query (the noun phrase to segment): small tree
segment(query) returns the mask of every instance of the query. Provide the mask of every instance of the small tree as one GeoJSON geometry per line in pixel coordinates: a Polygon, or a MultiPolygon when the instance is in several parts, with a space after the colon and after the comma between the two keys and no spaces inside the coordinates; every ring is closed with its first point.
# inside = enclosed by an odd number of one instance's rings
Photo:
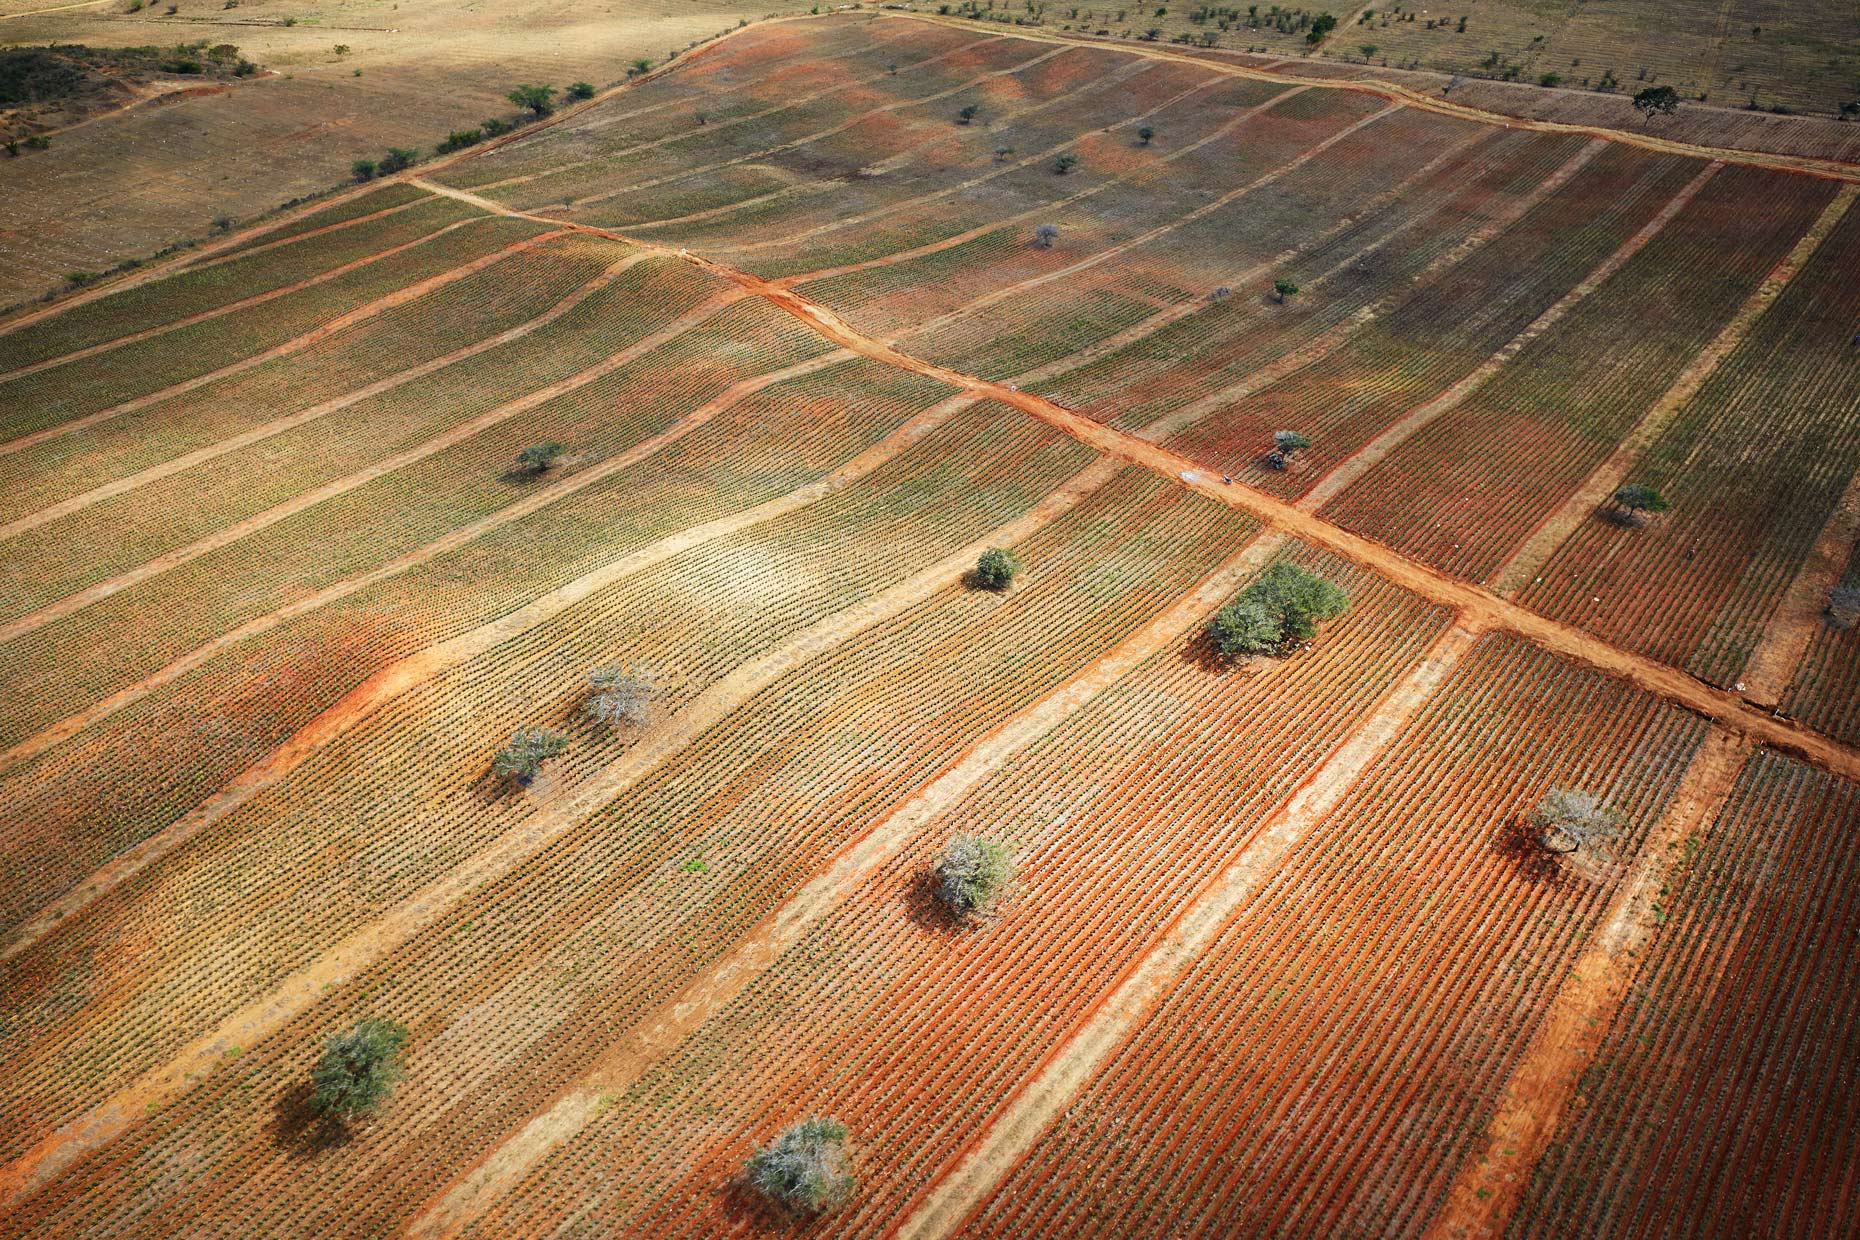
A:
{"type": "Polygon", "coordinates": [[[979,105],[969,104],[961,108],[957,114],[959,123],[965,126],[971,124],[979,112],[979,105]]]}
{"type": "Polygon", "coordinates": [[[995,148],[994,153],[997,162],[1003,162],[1016,151],[1012,145],[1000,145],[995,148]]]}
{"type": "Polygon", "coordinates": [[[387,154],[379,161],[378,170],[381,175],[390,175],[410,168],[419,156],[416,148],[390,148],[387,154]]]}
{"type": "Polygon", "coordinates": [[[1042,223],[1035,231],[1034,243],[1037,248],[1049,249],[1060,234],[1060,228],[1054,223],[1042,223]]]}
{"type": "Polygon", "coordinates": [[[1679,97],[1676,90],[1670,86],[1659,86],[1642,89],[1633,97],[1632,104],[1649,122],[1657,115],[1671,116],[1678,110],[1679,97]]]}
{"type": "Polygon", "coordinates": [[[607,726],[630,725],[635,727],[644,725],[650,716],[651,706],[657,695],[656,685],[650,671],[625,664],[608,664],[594,668],[589,675],[590,693],[584,705],[584,713],[595,723],[607,726]]]}
{"type": "Polygon", "coordinates": [[[1547,851],[1559,854],[1574,853],[1584,846],[1616,833],[1620,825],[1619,818],[1605,809],[1595,794],[1564,787],[1552,787],[1532,812],[1531,821],[1537,832],[1540,845],[1547,851]]]}
{"type": "Polygon", "coordinates": [[[517,86],[506,97],[512,103],[531,112],[535,118],[545,117],[553,112],[556,89],[551,86],[526,84],[517,86]]]}
{"type": "Polygon", "coordinates": [[[332,1036],[311,1071],[311,1107],[320,1114],[333,1119],[344,1120],[372,1112],[402,1075],[399,1056],[409,1036],[407,1029],[395,1021],[370,1017],[359,1022],[348,1032],[332,1036]]]}
{"type": "Polygon", "coordinates": [[[1274,449],[1267,454],[1264,462],[1270,467],[1277,470],[1284,470],[1296,453],[1310,447],[1310,438],[1299,431],[1282,430],[1274,433],[1274,449]]]}
{"type": "Polygon", "coordinates": [[[1144,125],[1137,130],[1140,144],[1146,146],[1150,145],[1155,135],[1155,131],[1153,127],[1148,125],[1144,125]]]}
{"type": "Polygon", "coordinates": [[[1079,164],[1079,158],[1076,154],[1066,153],[1057,157],[1054,164],[1054,171],[1059,175],[1068,175],[1079,164]]]}
{"type": "Polygon", "coordinates": [[[1220,655],[1230,658],[1245,655],[1285,653],[1315,637],[1317,622],[1343,614],[1349,607],[1348,595],[1338,586],[1289,561],[1276,562],[1209,622],[1209,635],[1220,655]]]}
{"type": "Polygon", "coordinates": [[[355,159],[351,165],[351,175],[356,182],[366,182],[372,180],[377,174],[378,166],[375,160],[365,159],[355,159]]]}
{"type": "Polygon", "coordinates": [[[491,768],[497,775],[526,786],[539,772],[542,763],[560,754],[566,749],[568,739],[561,734],[545,727],[531,726],[518,729],[512,736],[509,744],[494,755],[491,768]]]}
{"type": "Polygon", "coordinates": [[[1361,44],[1359,48],[1366,62],[1373,58],[1378,50],[1378,45],[1373,43],[1361,44]]]}
{"type": "Polygon", "coordinates": [[[556,441],[545,441],[527,447],[521,450],[517,457],[519,465],[529,473],[538,474],[545,472],[556,464],[566,450],[566,445],[556,441]]]}
{"type": "Polygon", "coordinates": [[[1276,300],[1281,304],[1285,304],[1290,297],[1300,292],[1300,287],[1289,278],[1281,277],[1276,279],[1273,288],[1276,300]]]}
{"type": "Polygon", "coordinates": [[[1643,484],[1628,484],[1619,488],[1612,497],[1613,504],[1629,523],[1640,523],[1643,513],[1657,513],[1667,511],[1671,505],[1658,490],[1643,484]]]}
{"type": "Polygon", "coordinates": [[[847,1203],[856,1187],[845,1145],[849,1132],[847,1126],[834,1118],[813,1116],[790,1125],[750,1158],[746,1170],[749,1181],[771,1201],[790,1210],[811,1213],[829,1212],[847,1203]]]}
{"type": "Polygon", "coordinates": [[[1231,287],[1223,285],[1215,288],[1208,295],[1208,300],[1218,303],[1226,300],[1233,294],[1231,287]]]}
{"type": "Polygon", "coordinates": [[[570,85],[565,92],[567,98],[572,101],[583,101],[593,98],[597,89],[590,83],[583,81],[579,81],[570,85]]]}
{"type": "Polygon", "coordinates": [[[996,905],[1014,878],[1015,869],[1009,850],[1000,842],[965,833],[955,836],[933,865],[936,895],[958,919],[984,915],[996,905]]]}
{"type": "Polygon", "coordinates": [[[982,587],[992,590],[1001,590],[1008,587],[1022,567],[1021,561],[1013,552],[1002,548],[990,548],[979,557],[975,571],[975,579],[982,587]]]}
{"type": "Polygon", "coordinates": [[[652,61],[648,58],[641,57],[634,60],[627,70],[627,74],[629,78],[644,74],[652,68],[652,61]]]}
{"type": "Polygon", "coordinates": [[[1853,628],[1856,623],[1860,623],[1860,586],[1842,585],[1831,590],[1827,605],[1828,620],[1834,627],[1844,630],[1853,628]]]}

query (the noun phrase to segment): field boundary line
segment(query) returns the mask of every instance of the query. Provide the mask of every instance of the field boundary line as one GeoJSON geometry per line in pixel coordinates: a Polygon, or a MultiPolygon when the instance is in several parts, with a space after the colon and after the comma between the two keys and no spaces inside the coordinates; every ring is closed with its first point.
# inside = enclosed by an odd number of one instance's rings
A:
{"type": "MultiPolygon", "coordinates": [[[[0,625],[0,644],[14,639],[185,564],[464,441],[511,418],[600,379],[698,325],[746,295],[734,287],[711,298],[641,340],[580,371],[533,390],[455,425],[424,441],[263,510],[0,625]]],[[[0,755],[0,769],[5,769],[4,755],[0,755]]]]}
{"type": "MultiPolygon", "coordinates": [[[[777,304],[827,338],[862,355],[1011,405],[1102,453],[1135,463],[1314,545],[1333,552],[1434,603],[1449,607],[1485,627],[1501,628],[1554,653],[1577,660],[1823,769],[1850,779],[1860,779],[1860,749],[1800,724],[1761,712],[1737,694],[1713,686],[1676,667],[1614,645],[1574,625],[1555,620],[1301,509],[1260,489],[1223,482],[1204,465],[1163,446],[1102,423],[1041,396],[910,355],[858,331],[832,311],[794,290],[679,248],[633,240],[613,230],[569,224],[613,239],[670,253],[733,280],[777,304]]],[[[486,205],[488,201],[428,182],[418,184],[486,205]]],[[[563,222],[504,208],[506,213],[554,224],[563,222]]]]}
{"type": "MultiPolygon", "coordinates": [[[[1406,103],[1419,109],[1502,127],[1549,133],[1582,135],[1662,153],[1790,172],[1850,183],[1860,182],[1860,167],[1836,160],[1731,149],[1656,137],[1603,126],[1516,117],[1437,99],[1433,95],[1379,79],[1349,78],[1306,78],[1211,57],[1171,51],[1155,47],[1127,46],[1056,33],[1018,28],[1002,32],[1005,37],[1106,48],[1136,56],[1208,66],[1228,75],[1268,81],[1302,81],[1323,88],[1370,94],[1406,103]]],[[[969,29],[986,28],[986,24],[952,16],[915,12],[880,12],[879,17],[892,20],[917,21],[969,29]]]]}
{"type": "Polygon", "coordinates": [[[1860,471],[1851,477],[1840,499],[1813,546],[1788,585],[1737,682],[1745,697],[1760,707],[1775,709],[1791,685],[1801,662],[1822,623],[1823,608],[1831,591],[1838,585],[1860,534],[1860,471]]]}
{"type": "MultiPolygon", "coordinates": [[[[1244,185],[1236,187],[1167,222],[1096,252],[1072,264],[994,291],[967,304],[913,326],[901,335],[912,335],[933,330],[973,316],[1004,300],[1107,261],[1131,249],[1172,233],[1295,171],[1333,145],[1401,108],[1392,104],[1338,130],[1279,167],[1267,170],[1244,185]]],[[[1268,102],[1274,102],[1285,97],[1281,95],[1268,102]]]]}
{"type": "Polygon", "coordinates": [[[134,332],[23,366],[0,374],[0,384],[60,365],[80,360],[258,305],[323,283],[427,243],[456,230],[491,218],[480,215],[452,222],[413,240],[367,254],[336,267],[294,282],[163,324],[134,332]]]}
{"type": "Polygon", "coordinates": [[[953,808],[969,791],[1160,651],[1189,632],[1277,554],[1287,539],[1262,531],[1199,584],[1035,702],[991,728],[896,806],[885,818],[846,844],[797,890],[763,918],[705,970],[628,1027],[594,1062],[519,1128],[433,1195],[401,1234],[421,1240],[452,1240],[493,1200],[511,1189],[553,1150],[571,1140],[605,1109],[604,1097],[622,1091],[720,1011],[901,852],[918,829],[953,808]]]}
{"type": "Polygon", "coordinates": [[[1084,1016],[1057,1040],[884,1232],[888,1240],[944,1240],[1002,1183],[1054,1121],[1158,1008],[1171,990],[1311,834],[1323,824],[1438,691],[1482,634],[1477,620],[1460,619],[1440,635],[1362,721],[1331,748],[1218,872],[1205,881],[1093,1003],[1084,1016]]]}
{"type": "MultiPolygon", "coordinates": [[[[909,107],[933,103],[976,88],[982,83],[1029,69],[1064,54],[1071,47],[1064,47],[1010,67],[978,75],[946,90],[922,98],[881,105],[838,125],[793,140],[740,155],[718,162],[663,175],[598,193],[577,197],[572,209],[579,210],[586,206],[675,181],[708,174],[743,163],[758,160],[838,135],[878,115],[909,107]]],[[[534,210],[553,210],[567,207],[566,203],[551,203],[534,210]]]]}
{"type": "Polygon", "coordinates": [[[1546,517],[1488,580],[1490,590],[1507,599],[1532,582],[1557,549],[1618,489],[1640,457],[1738,346],[1806,264],[1846,214],[1860,190],[1852,185],[1840,189],[1792,248],[1750,294],[1711,342],[1693,358],[1621,441],[1559,508],[1546,517]]]}
{"type": "MultiPolygon", "coordinates": [[[[0,962],[13,957],[95,900],[285,776],[312,753],[339,736],[382,703],[453,665],[445,661],[518,617],[573,603],[593,591],[715,537],[728,535],[812,503],[888,460],[977,398],[962,396],[941,402],[906,423],[864,453],[812,483],[759,505],[662,537],[554,589],[505,615],[423,648],[378,669],[268,756],[241,774],[187,816],[122,853],[21,926],[0,947],[0,962]]],[[[337,584],[216,638],[155,674],[0,755],[6,766],[20,761],[181,674],[228,646],[432,558],[654,455],[742,399],[769,386],[853,359],[853,354],[838,351],[742,381],[655,436],[614,457],[365,574],[337,584]]]]}
{"type": "Polygon", "coordinates": [[[500,249],[401,288],[325,322],[310,331],[219,368],[104,409],[63,422],[0,443],[0,456],[15,454],[43,442],[89,428],[303,350],[331,336],[537,246],[576,231],[573,226],[557,224],[554,230],[523,238],[500,249]]]}
{"type": "Polygon", "coordinates": [[[1338,463],[1296,502],[1301,510],[1315,513],[1366,474],[1415,434],[1442,415],[1454,409],[1501,371],[1518,353],[1546,333],[1629,262],[1671,222],[1724,166],[1718,161],[1706,164],[1664,207],[1556,301],[1472,371],[1433,398],[1412,410],[1338,463]]]}
{"type": "MultiPolygon", "coordinates": [[[[840,92],[911,72],[958,53],[1003,40],[1006,36],[995,33],[955,46],[936,55],[900,68],[896,73],[881,72],[847,81],[833,87],[795,98],[760,111],[703,126],[706,135],[802,106],[840,92]]],[[[697,136],[696,129],[666,136],[558,165],[536,172],[484,183],[473,187],[477,191],[497,190],[510,186],[525,184],[591,164],[604,163],[697,136]]]]}
{"type": "MultiPolygon", "coordinates": [[[[61,1125],[0,1170],[0,1211],[19,1202],[223,1065],[227,1047],[253,1045],[317,1003],[326,987],[343,983],[444,916],[459,901],[500,878],[584,821],[786,673],[960,581],[984,549],[1022,540],[1085,502],[1125,467],[1122,461],[1101,456],[1016,518],[885,589],[802,630],[764,654],[739,665],[657,726],[649,728],[616,760],[563,797],[280,979],[267,994],[249,1000],[155,1067],[151,1067],[73,1120],[61,1125]]],[[[275,756],[301,758],[351,728],[384,702],[500,645],[642,566],[639,551],[558,589],[517,611],[385,669],[292,738],[275,756]]],[[[894,435],[886,444],[895,456],[918,438],[894,435]]],[[[266,782],[246,784],[245,799],[282,777],[282,771],[266,782]]],[[[971,404],[959,395],[941,402],[944,407],[971,404]]],[[[704,541],[695,528],[674,540],[704,541]]],[[[816,484],[820,497],[836,488],[816,484]]],[[[876,460],[877,448],[861,458],[876,460]]]]}
{"type": "MultiPolygon", "coordinates": [[[[1593,141],[1582,146],[1538,184],[1402,283],[1311,339],[1230,384],[1160,418],[1138,432],[1141,437],[1158,443],[1199,423],[1206,415],[1292,376],[1349,343],[1357,332],[1401,305],[1436,275],[1451,269],[1509,231],[1522,218],[1565,185],[1607,147],[1593,141]]],[[[1322,274],[1308,286],[1314,290],[1336,274],[1403,235],[1410,225],[1402,226],[1322,274]]],[[[1426,216],[1411,222],[1421,224],[1426,216]]]]}
{"type": "Polygon", "coordinates": [[[1528,1187],[1535,1168],[1550,1145],[1585,1073],[1612,1027],[1639,965],[1641,953],[1656,931],[1655,904],[1669,880],[1687,865],[1686,838],[1718,814],[1752,750],[1749,741],[1720,728],[1711,731],[1695,752],[1662,814],[1648,833],[1627,874],[1604,910],[1598,929],[1551,1000],[1509,1076],[1482,1137],[1461,1163],[1444,1201],[1423,1232],[1423,1240],[1501,1236],[1528,1187]]]}

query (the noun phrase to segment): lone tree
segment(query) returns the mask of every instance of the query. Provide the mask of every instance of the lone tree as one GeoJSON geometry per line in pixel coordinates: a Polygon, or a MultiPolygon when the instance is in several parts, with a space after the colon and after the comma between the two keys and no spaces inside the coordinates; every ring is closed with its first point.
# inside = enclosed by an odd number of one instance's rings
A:
{"type": "Polygon", "coordinates": [[[1281,304],[1285,303],[1290,297],[1300,292],[1300,287],[1289,278],[1281,277],[1276,279],[1273,288],[1276,300],[1281,304]]]}
{"type": "Polygon", "coordinates": [[[850,1132],[844,1123],[829,1117],[812,1116],[792,1124],[750,1158],[746,1170],[749,1181],[772,1202],[797,1212],[820,1213],[837,1209],[849,1200],[857,1186],[844,1143],[850,1132]]]}
{"type": "Polygon", "coordinates": [[[356,182],[366,182],[371,180],[377,175],[378,165],[376,161],[364,158],[352,161],[351,168],[351,175],[356,182]]]}
{"type": "Polygon", "coordinates": [[[979,112],[979,105],[969,104],[961,108],[957,114],[959,123],[963,125],[970,125],[979,112]]]}
{"type": "Polygon", "coordinates": [[[1548,852],[1559,854],[1574,853],[1584,846],[1616,833],[1620,825],[1619,818],[1604,808],[1595,794],[1564,787],[1552,787],[1532,812],[1531,822],[1537,833],[1538,842],[1548,852]]]}
{"type": "Polygon", "coordinates": [[[1016,151],[1012,145],[1000,145],[995,148],[994,153],[997,162],[1003,162],[1016,151]]]}
{"type": "Polygon", "coordinates": [[[1049,249],[1060,234],[1060,228],[1054,223],[1042,223],[1035,231],[1034,243],[1037,248],[1049,249]]]}
{"type": "Polygon", "coordinates": [[[1338,19],[1328,12],[1323,12],[1313,19],[1309,31],[1306,36],[1307,43],[1314,47],[1322,43],[1327,34],[1338,25],[1338,19]]]}
{"type": "Polygon", "coordinates": [[[1231,296],[1233,291],[1230,286],[1221,285],[1215,288],[1208,295],[1208,300],[1215,303],[1223,302],[1231,296]]]}
{"type": "Polygon", "coordinates": [[[1268,466],[1276,470],[1284,470],[1296,453],[1309,447],[1311,443],[1309,437],[1300,432],[1288,430],[1281,430],[1274,433],[1274,449],[1267,454],[1265,462],[1268,466]]]}
{"type": "Polygon", "coordinates": [[[1860,586],[1844,585],[1832,589],[1827,604],[1827,614],[1832,625],[1841,630],[1851,629],[1860,619],[1860,586]]]}
{"type": "Polygon", "coordinates": [[[565,92],[567,99],[574,101],[582,101],[593,98],[597,89],[590,83],[583,81],[579,81],[570,85],[565,92]]]}
{"type": "Polygon", "coordinates": [[[1633,106],[1650,122],[1656,115],[1672,116],[1678,110],[1679,98],[1677,91],[1672,86],[1659,86],[1642,89],[1632,99],[1633,106]]]}
{"type": "Polygon", "coordinates": [[[540,474],[553,467],[567,450],[565,444],[555,441],[545,441],[526,447],[520,451],[517,458],[519,465],[531,474],[540,474]]]}
{"type": "Polygon", "coordinates": [[[411,167],[418,157],[418,150],[414,148],[390,148],[386,155],[378,162],[378,172],[382,175],[391,175],[411,167]]]}
{"type": "Polygon", "coordinates": [[[1349,607],[1348,595],[1338,586],[1289,561],[1276,562],[1210,621],[1208,631],[1217,651],[1224,657],[1284,654],[1314,638],[1318,622],[1343,614],[1349,607]]]}
{"type": "Polygon", "coordinates": [[[1137,132],[1141,145],[1148,146],[1152,141],[1155,135],[1155,131],[1153,127],[1148,125],[1143,125],[1137,132]]]}
{"type": "Polygon", "coordinates": [[[978,584],[990,590],[1002,590],[1009,586],[1022,567],[1022,563],[1013,552],[1002,548],[990,548],[979,557],[975,571],[975,578],[978,584]]]}
{"type": "Polygon", "coordinates": [[[627,725],[642,726],[649,718],[651,706],[658,693],[651,671],[626,664],[608,664],[594,668],[589,675],[590,693],[584,705],[585,715],[595,723],[607,726],[627,725]]]}
{"type": "Polygon", "coordinates": [[[1058,156],[1055,161],[1054,170],[1058,175],[1067,175],[1079,164],[1079,158],[1076,154],[1066,153],[1058,156]]]}
{"type": "Polygon", "coordinates": [[[348,1032],[332,1036],[311,1071],[311,1107],[319,1114],[333,1119],[344,1120],[372,1112],[402,1075],[400,1053],[409,1036],[407,1029],[395,1021],[372,1017],[359,1022],[348,1032]]]}
{"type": "Polygon", "coordinates": [[[956,835],[933,866],[936,895],[958,919],[984,915],[996,905],[1014,878],[1015,868],[1009,850],[1000,842],[964,833],[956,835]]]}
{"type": "Polygon", "coordinates": [[[520,785],[528,785],[539,772],[542,763],[562,753],[567,748],[567,738],[554,730],[539,726],[529,726],[518,729],[512,736],[508,745],[494,754],[491,767],[495,773],[520,785]]]}
{"type": "Polygon", "coordinates": [[[517,86],[506,96],[510,102],[531,112],[535,118],[540,118],[549,115],[554,109],[553,98],[557,90],[550,86],[525,84],[517,86]]]}
{"type": "Polygon", "coordinates": [[[1643,520],[1642,514],[1664,512],[1670,508],[1670,504],[1657,489],[1643,484],[1629,484],[1621,487],[1612,495],[1612,502],[1616,511],[1621,514],[1625,523],[1638,524],[1643,520]]]}

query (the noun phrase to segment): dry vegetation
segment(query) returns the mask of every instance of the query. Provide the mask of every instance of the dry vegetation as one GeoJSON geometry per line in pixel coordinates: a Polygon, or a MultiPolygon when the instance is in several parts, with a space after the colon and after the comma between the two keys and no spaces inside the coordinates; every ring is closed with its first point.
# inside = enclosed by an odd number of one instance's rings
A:
{"type": "Polygon", "coordinates": [[[1857,1147],[1860,633],[1851,623],[1860,523],[1860,219],[1854,174],[1490,119],[1367,91],[988,26],[867,13],[757,23],[522,140],[360,186],[115,289],[0,326],[0,476],[0,1240],[53,1237],[1030,1236],[1843,1235],[1857,1147]]]}

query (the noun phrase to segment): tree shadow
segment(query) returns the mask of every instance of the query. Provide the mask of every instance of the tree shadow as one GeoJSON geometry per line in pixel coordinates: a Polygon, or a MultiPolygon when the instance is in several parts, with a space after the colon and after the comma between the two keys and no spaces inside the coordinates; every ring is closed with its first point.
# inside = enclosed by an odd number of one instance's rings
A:
{"type": "Polygon", "coordinates": [[[744,1173],[740,1172],[725,1180],[715,1191],[720,1214],[730,1223],[729,1230],[734,1233],[763,1232],[806,1233],[818,1222],[819,1216],[797,1212],[772,1201],[752,1184],[744,1173]]]}
{"type": "Polygon", "coordinates": [[[354,1140],[354,1135],[345,1122],[318,1113],[312,1106],[313,1087],[307,1082],[302,1082],[285,1092],[275,1103],[270,1128],[275,1146],[298,1158],[311,1158],[345,1146],[354,1140]]]}
{"type": "Polygon", "coordinates": [[[908,920],[918,928],[944,937],[953,938],[972,932],[985,924],[985,918],[969,918],[958,916],[938,894],[936,875],[927,865],[917,872],[903,894],[904,911],[908,920]]]}
{"type": "Polygon", "coordinates": [[[1525,820],[1513,818],[1500,828],[1494,837],[1492,847],[1500,857],[1510,862],[1521,876],[1549,889],[1563,890],[1575,886],[1575,879],[1564,863],[1567,854],[1555,853],[1544,849],[1535,830],[1525,820]]]}

